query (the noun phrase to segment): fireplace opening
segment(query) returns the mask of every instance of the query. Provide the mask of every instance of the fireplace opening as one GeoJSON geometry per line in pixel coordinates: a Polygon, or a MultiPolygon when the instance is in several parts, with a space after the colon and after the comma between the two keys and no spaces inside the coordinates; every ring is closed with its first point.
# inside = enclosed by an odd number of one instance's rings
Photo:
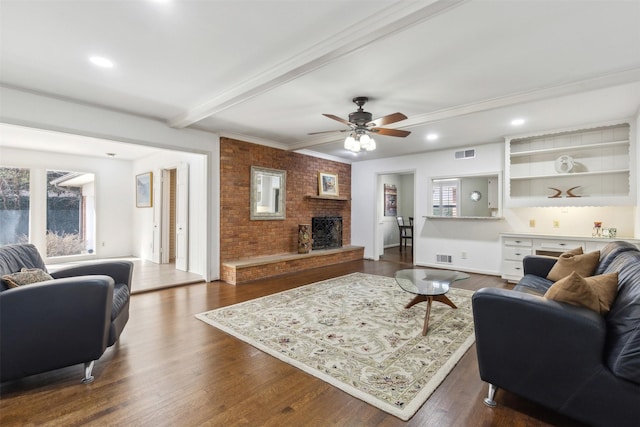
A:
{"type": "Polygon", "coordinates": [[[312,217],[312,249],[320,249],[337,248],[342,247],[342,217],[312,217]]]}

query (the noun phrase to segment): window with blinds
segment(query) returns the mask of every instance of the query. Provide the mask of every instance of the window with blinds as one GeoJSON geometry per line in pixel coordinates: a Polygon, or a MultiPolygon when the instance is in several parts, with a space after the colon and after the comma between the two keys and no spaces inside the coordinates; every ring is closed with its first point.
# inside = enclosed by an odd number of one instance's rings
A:
{"type": "Polygon", "coordinates": [[[441,180],[433,180],[433,196],[432,200],[433,206],[433,215],[438,216],[457,216],[459,201],[458,199],[460,182],[459,179],[445,179],[441,180]]]}

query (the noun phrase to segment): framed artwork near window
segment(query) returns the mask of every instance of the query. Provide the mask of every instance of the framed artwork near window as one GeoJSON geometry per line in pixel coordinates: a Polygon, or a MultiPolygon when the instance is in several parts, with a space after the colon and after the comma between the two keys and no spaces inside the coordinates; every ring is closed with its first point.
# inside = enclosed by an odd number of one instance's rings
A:
{"type": "Polygon", "coordinates": [[[338,180],[338,176],[335,174],[324,172],[318,172],[318,192],[319,196],[339,196],[338,180]]]}
{"type": "Polygon", "coordinates": [[[136,207],[141,208],[152,207],[153,197],[152,198],[153,184],[153,176],[152,172],[147,172],[136,176],[136,207]]]}

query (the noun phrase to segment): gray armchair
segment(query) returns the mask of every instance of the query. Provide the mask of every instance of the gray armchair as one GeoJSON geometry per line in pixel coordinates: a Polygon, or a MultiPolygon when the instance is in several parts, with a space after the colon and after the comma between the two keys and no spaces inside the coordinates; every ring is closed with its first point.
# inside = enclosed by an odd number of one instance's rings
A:
{"type": "MultiPolygon", "coordinates": [[[[99,359],[107,348],[117,341],[129,318],[129,304],[133,263],[126,261],[116,261],[87,264],[50,273],[53,279],[10,289],[3,280],[0,285],[0,381],[6,381],[81,363],[85,365],[83,382],[91,382],[93,378],[91,374],[95,360],[99,359]]],[[[0,246],[0,276],[17,272],[24,268],[36,268],[46,271],[46,267],[35,246],[27,244],[0,246]]]]}

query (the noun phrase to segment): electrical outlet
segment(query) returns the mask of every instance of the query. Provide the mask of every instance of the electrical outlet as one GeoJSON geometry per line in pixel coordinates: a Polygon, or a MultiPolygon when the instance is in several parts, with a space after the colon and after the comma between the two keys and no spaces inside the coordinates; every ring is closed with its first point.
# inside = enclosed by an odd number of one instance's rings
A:
{"type": "Polygon", "coordinates": [[[536,224],[536,223],[535,219],[530,219],[529,222],[529,227],[531,228],[535,228],[536,224]]]}
{"type": "Polygon", "coordinates": [[[554,220],[553,223],[553,228],[559,228],[560,224],[558,220],[554,220]]]}
{"type": "Polygon", "coordinates": [[[466,251],[462,251],[461,254],[461,259],[467,259],[467,253],[466,251]]]}

